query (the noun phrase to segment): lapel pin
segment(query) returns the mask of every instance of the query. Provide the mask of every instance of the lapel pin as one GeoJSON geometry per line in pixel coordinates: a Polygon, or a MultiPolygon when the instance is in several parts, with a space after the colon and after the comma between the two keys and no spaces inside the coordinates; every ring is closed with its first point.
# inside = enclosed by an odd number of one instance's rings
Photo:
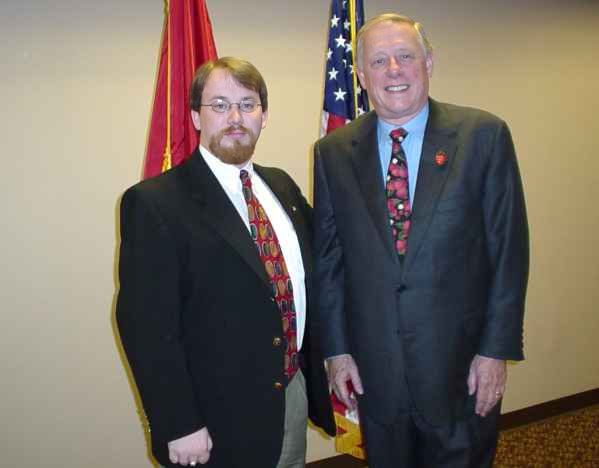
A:
{"type": "Polygon", "coordinates": [[[447,163],[448,159],[446,152],[442,150],[438,150],[435,155],[435,162],[437,166],[442,167],[447,163]]]}
{"type": "Polygon", "coordinates": [[[291,208],[293,212],[296,212],[297,210],[296,206],[292,206],[291,208]]]}

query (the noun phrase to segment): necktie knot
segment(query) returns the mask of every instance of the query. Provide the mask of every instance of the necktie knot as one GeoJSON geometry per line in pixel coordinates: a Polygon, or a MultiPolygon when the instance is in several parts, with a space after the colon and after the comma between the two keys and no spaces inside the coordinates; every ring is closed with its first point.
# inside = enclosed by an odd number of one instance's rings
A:
{"type": "Polygon", "coordinates": [[[251,185],[250,177],[249,179],[249,174],[247,170],[241,170],[240,173],[240,177],[242,184],[246,184],[249,182],[251,185]]]}
{"type": "Polygon", "coordinates": [[[390,132],[390,136],[392,140],[398,142],[398,143],[402,143],[405,138],[408,134],[408,133],[405,129],[401,128],[396,128],[398,129],[395,129],[390,132]]]}
{"type": "Polygon", "coordinates": [[[242,185],[242,190],[244,198],[246,202],[250,202],[253,197],[252,186],[248,171],[244,170],[240,170],[240,177],[242,185]]]}

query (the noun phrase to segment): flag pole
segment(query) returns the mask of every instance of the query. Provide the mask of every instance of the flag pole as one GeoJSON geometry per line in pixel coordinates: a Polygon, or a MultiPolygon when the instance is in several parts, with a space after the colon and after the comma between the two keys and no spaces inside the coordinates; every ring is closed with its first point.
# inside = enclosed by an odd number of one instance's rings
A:
{"type": "Polygon", "coordinates": [[[352,53],[352,59],[353,71],[352,76],[353,84],[354,114],[353,119],[358,118],[358,97],[357,88],[358,84],[356,66],[356,33],[357,35],[356,26],[356,0],[349,0],[350,6],[351,39],[352,53]]]}
{"type": "Polygon", "coordinates": [[[166,100],[166,116],[165,120],[166,126],[166,138],[161,171],[164,172],[172,167],[171,148],[170,149],[171,143],[171,52],[172,54],[171,45],[171,20],[169,0],[165,0],[167,24],[166,30],[167,38],[167,82],[166,89],[167,93],[166,100]]]}

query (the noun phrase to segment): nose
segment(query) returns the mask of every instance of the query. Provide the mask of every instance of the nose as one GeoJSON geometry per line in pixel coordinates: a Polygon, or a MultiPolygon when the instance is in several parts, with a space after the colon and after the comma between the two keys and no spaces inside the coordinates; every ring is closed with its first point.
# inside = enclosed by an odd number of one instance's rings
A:
{"type": "Polygon", "coordinates": [[[399,62],[395,57],[391,57],[389,61],[389,63],[387,71],[392,74],[396,74],[401,72],[401,67],[399,62]]]}
{"type": "Polygon", "coordinates": [[[242,114],[239,107],[239,104],[235,103],[233,103],[228,113],[228,122],[231,124],[237,124],[241,122],[242,120],[242,114]]]}

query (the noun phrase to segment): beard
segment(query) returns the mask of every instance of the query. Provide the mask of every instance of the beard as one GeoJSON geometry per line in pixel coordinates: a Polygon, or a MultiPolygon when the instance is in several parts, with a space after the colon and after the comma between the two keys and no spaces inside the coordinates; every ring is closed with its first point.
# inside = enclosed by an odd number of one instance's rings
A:
{"type": "Polygon", "coordinates": [[[212,154],[213,154],[224,163],[235,165],[241,165],[245,163],[250,159],[254,152],[257,140],[255,134],[250,130],[244,127],[240,126],[238,127],[229,127],[220,131],[210,139],[208,147],[212,154]],[[249,143],[245,144],[238,141],[234,141],[232,146],[226,147],[221,144],[223,138],[227,132],[240,130],[246,133],[249,138],[249,143]]]}

